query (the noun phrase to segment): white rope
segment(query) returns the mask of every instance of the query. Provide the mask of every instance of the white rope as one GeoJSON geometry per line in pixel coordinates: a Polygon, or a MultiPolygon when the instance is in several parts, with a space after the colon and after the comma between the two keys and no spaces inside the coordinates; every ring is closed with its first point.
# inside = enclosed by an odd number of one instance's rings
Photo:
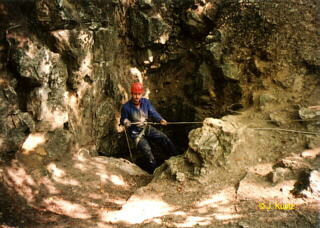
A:
{"type": "MultiPolygon", "coordinates": [[[[180,124],[201,124],[204,122],[167,122],[167,125],[180,124]]],[[[151,125],[161,125],[161,123],[151,122],[135,122],[130,124],[135,125],[142,125],[146,124],[151,125]]]]}
{"type": "Polygon", "coordinates": [[[125,127],[124,130],[125,134],[128,147],[130,155],[131,161],[132,163],[133,161],[133,159],[131,150],[128,137],[127,132],[125,127]]]}
{"type": "Polygon", "coordinates": [[[305,134],[316,135],[320,135],[320,133],[313,132],[301,131],[288,129],[276,128],[250,128],[248,129],[261,130],[267,130],[282,131],[289,132],[298,133],[305,134]]]}

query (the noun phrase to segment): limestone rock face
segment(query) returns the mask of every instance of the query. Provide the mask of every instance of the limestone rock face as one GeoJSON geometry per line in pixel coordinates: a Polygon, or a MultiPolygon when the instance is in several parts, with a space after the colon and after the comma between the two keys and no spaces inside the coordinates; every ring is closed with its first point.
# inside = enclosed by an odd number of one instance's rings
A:
{"type": "Polygon", "coordinates": [[[53,52],[48,48],[42,45],[40,41],[34,36],[28,37],[28,31],[19,29],[18,31],[11,30],[7,35],[7,39],[12,49],[12,60],[15,65],[20,76],[30,85],[28,97],[26,99],[26,108],[29,113],[31,113],[37,122],[35,125],[35,130],[40,131],[46,131],[53,130],[57,128],[62,128],[64,123],[68,121],[68,117],[66,101],[66,90],[67,70],[65,65],[62,60],[61,56],[53,52]]]}
{"type": "Polygon", "coordinates": [[[130,13],[130,31],[137,45],[141,47],[150,46],[150,43],[157,43],[164,44],[168,38],[170,33],[170,26],[162,19],[160,15],[153,15],[149,16],[141,11],[133,10],[130,13]]]}
{"type": "MultiPolygon", "coordinates": [[[[319,43],[318,29],[314,19],[317,14],[317,8],[313,1],[306,1],[305,4],[250,1],[188,1],[163,0],[112,1],[33,0],[14,3],[4,1],[1,6],[0,63],[3,94],[0,95],[3,127],[3,146],[7,152],[19,148],[30,132],[64,130],[70,131],[72,143],[91,148],[92,154],[120,155],[118,151],[123,151],[125,141],[118,127],[119,112],[121,105],[130,97],[129,88],[130,83],[138,80],[144,83],[149,96],[160,113],[171,121],[202,120],[207,117],[219,117],[225,114],[233,104],[252,105],[267,113],[270,105],[261,104],[262,94],[256,91],[261,88],[279,103],[303,102],[304,97],[310,97],[310,105],[317,105],[317,90],[315,85],[319,63],[319,48],[311,44],[319,43]],[[285,89],[292,95],[276,97],[285,89]],[[169,94],[177,99],[168,99],[169,94]],[[22,12],[14,15],[10,11],[22,12]],[[17,125],[12,127],[10,121],[17,125]],[[17,136],[9,139],[9,135],[17,136]]],[[[271,116],[277,110],[270,110],[269,116],[282,126],[284,122],[271,116]]],[[[187,148],[187,142],[180,147],[187,148]]],[[[185,131],[183,137],[188,137],[185,131]]],[[[311,125],[310,130],[316,129],[311,125]]]]}
{"type": "Polygon", "coordinates": [[[7,29],[1,36],[1,80],[3,80],[1,98],[1,123],[2,129],[1,157],[18,150],[30,134],[36,134],[40,133],[46,135],[46,143],[50,141],[52,145],[47,147],[47,158],[53,159],[62,158],[62,153],[67,153],[82,146],[89,148],[92,155],[97,155],[99,151],[105,154],[113,154],[118,144],[115,140],[119,136],[117,123],[121,104],[128,99],[127,89],[133,76],[129,74],[131,66],[127,62],[125,45],[119,45],[122,41],[119,36],[123,37],[125,21],[122,14],[115,13],[119,3],[105,2],[88,3],[81,1],[56,1],[38,0],[36,1],[22,1],[16,6],[17,10],[24,8],[28,10],[15,18],[17,25],[12,25],[14,19],[7,13],[15,7],[10,3],[1,3],[3,10],[1,26],[7,29]],[[34,13],[33,22],[29,21],[22,18],[28,14],[34,13]],[[111,134],[114,138],[106,138],[111,134]]]}
{"type": "Polygon", "coordinates": [[[77,19],[75,14],[79,13],[74,11],[70,6],[68,1],[59,0],[59,1],[38,0],[33,4],[35,4],[35,8],[36,18],[39,23],[43,28],[47,30],[70,29],[76,26],[77,22],[76,19],[77,19]]]}
{"type": "Polygon", "coordinates": [[[55,47],[63,57],[67,58],[68,64],[68,85],[71,89],[76,90],[80,89],[81,83],[83,81],[89,82],[94,80],[93,77],[92,60],[93,62],[93,53],[92,49],[94,44],[93,36],[93,32],[86,29],[82,30],[62,30],[50,32],[55,40],[55,47]]]}

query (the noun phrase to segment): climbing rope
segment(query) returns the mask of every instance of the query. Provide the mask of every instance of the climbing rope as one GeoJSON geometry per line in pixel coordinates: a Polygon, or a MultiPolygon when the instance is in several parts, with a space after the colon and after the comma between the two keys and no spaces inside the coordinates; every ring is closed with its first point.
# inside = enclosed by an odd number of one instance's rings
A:
{"type": "Polygon", "coordinates": [[[130,146],[129,141],[129,140],[126,129],[125,127],[124,130],[126,138],[127,143],[129,150],[131,161],[132,162],[133,162],[133,158],[130,146]]]}
{"type": "Polygon", "coordinates": [[[267,130],[282,131],[288,132],[299,133],[303,134],[316,135],[320,135],[320,133],[313,132],[303,131],[293,130],[289,129],[275,128],[250,128],[248,129],[259,130],[267,130]]]}
{"type": "MultiPolygon", "coordinates": [[[[301,131],[288,129],[278,128],[250,128],[248,129],[259,130],[268,130],[281,131],[297,133],[313,135],[320,135],[320,133],[315,132],[301,131]]],[[[167,125],[174,124],[201,124],[204,122],[167,122],[167,125]]],[[[136,122],[131,124],[136,125],[142,124],[154,125],[161,125],[160,123],[152,122],[136,122]]]]}
{"type": "MultiPolygon", "coordinates": [[[[250,128],[248,129],[259,130],[266,130],[279,131],[283,131],[288,132],[305,134],[314,135],[320,135],[320,133],[304,131],[293,130],[289,129],[277,128],[250,128]]],[[[167,125],[184,124],[201,124],[204,122],[167,122],[167,125]]],[[[133,163],[133,159],[131,150],[127,133],[126,128],[124,128],[124,130],[128,147],[130,155],[131,160],[133,163]]],[[[152,122],[134,122],[136,123],[132,123],[132,125],[146,124],[151,125],[160,125],[160,123],[152,122]]]]}
{"type": "MultiPolygon", "coordinates": [[[[202,122],[167,122],[167,125],[171,125],[186,124],[201,124],[204,122],[200,121],[202,122]]],[[[136,123],[132,123],[132,125],[138,125],[142,124],[141,125],[145,124],[150,125],[161,125],[160,123],[152,122],[134,122],[136,123]]]]}
{"type": "MultiPolygon", "coordinates": [[[[133,158],[131,149],[128,136],[127,131],[125,126],[124,129],[125,134],[126,138],[127,144],[129,150],[131,161],[132,162],[133,162],[133,158]]],[[[200,124],[200,123],[202,124],[203,122],[167,122],[167,125],[172,124],[200,124]]],[[[133,123],[130,124],[134,125],[144,124],[151,125],[160,125],[160,123],[152,122],[137,122],[133,123]]]]}

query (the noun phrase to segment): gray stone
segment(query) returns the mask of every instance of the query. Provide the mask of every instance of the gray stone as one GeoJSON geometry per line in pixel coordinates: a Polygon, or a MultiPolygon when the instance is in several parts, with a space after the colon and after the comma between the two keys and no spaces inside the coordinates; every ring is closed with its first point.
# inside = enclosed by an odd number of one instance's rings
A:
{"type": "Polygon", "coordinates": [[[212,21],[214,21],[215,18],[219,8],[219,4],[216,2],[207,2],[204,7],[203,11],[203,15],[207,18],[212,21]]]}
{"type": "Polygon", "coordinates": [[[272,182],[273,183],[278,183],[282,181],[286,180],[290,177],[291,173],[291,170],[288,168],[277,167],[276,169],[269,174],[270,179],[272,182]]]}
{"type": "Polygon", "coordinates": [[[259,104],[262,105],[262,106],[272,102],[275,102],[277,100],[276,97],[270,94],[264,93],[265,94],[261,94],[259,98],[259,104]]]}
{"type": "Polygon", "coordinates": [[[317,136],[311,136],[307,137],[308,147],[309,148],[313,149],[319,147],[320,147],[320,137],[319,135],[317,136]]]}
{"type": "Polygon", "coordinates": [[[184,22],[190,34],[194,36],[201,35],[203,35],[207,33],[208,29],[205,22],[202,17],[192,10],[188,10],[186,14],[186,16],[183,22],[184,22]]]}
{"type": "Polygon", "coordinates": [[[59,51],[67,60],[69,64],[67,65],[68,69],[68,84],[72,89],[77,90],[81,86],[84,79],[88,77],[91,81],[93,77],[92,63],[93,59],[92,48],[94,43],[93,36],[93,32],[84,28],[83,30],[62,30],[51,32],[52,35],[56,41],[56,47],[59,51]]]}
{"type": "Polygon", "coordinates": [[[280,160],[277,164],[277,166],[285,168],[290,168],[292,170],[306,170],[311,169],[311,167],[309,163],[302,158],[300,157],[296,157],[296,156],[294,157],[287,157],[280,160]]]}
{"type": "Polygon", "coordinates": [[[185,157],[189,163],[190,163],[194,166],[196,167],[194,168],[201,166],[202,162],[198,154],[192,150],[193,149],[188,148],[185,154],[185,157]]]}
{"type": "Polygon", "coordinates": [[[162,19],[160,15],[156,16],[149,16],[143,12],[132,9],[130,13],[130,21],[131,25],[130,28],[130,32],[134,39],[136,43],[139,47],[144,47],[148,46],[153,43],[165,44],[169,37],[170,31],[170,26],[162,19]]]}
{"type": "Polygon", "coordinates": [[[195,80],[195,86],[197,90],[198,90],[200,95],[199,98],[202,102],[206,103],[210,103],[211,99],[215,99],[215,94],[214,92],[215,86],[211,69],[207,63],[204,62],[200,65],[199,70],[199,74],[197,74],[197,76],[195,80]]]}
{"type": "Polygon", "coordinates": [[[219,65],[221,64],[221,62],[223,54],[223,47],[221,43],[219,42],[215,42],[208,44],[206,48],[208,50],[209,50],[213,57],[215,63],[219,65]]]}
{"type": "Polygon", "coordinates": [[[299,115],[301,119],[305,120],[310,119],[312,119],[316,117],[320,117],[320,110],[308,108],[301,108],[299,111],[299,115]]]}
{"type": "Polygon", "coordinates": [[[176,175],[176,180],[180,182],[184,182],[186,179],[186,175],[185,174],[181,172],[177,172],[176,175]]]}
{"type": "Polygon", "coordinates": [[[49,80],[51,87],[58,87],[66,81],[67,73],[66,69],[63,63],[60,55],[52,52],[46,47],[42,45],[40,41],[35,37],[29,37],[27,34],[28,31],[21,30],[12,32],[10,41],[15,47],[12,52],[12,56],[13,60],[18,67],[17,68],[18,73],[23,77],[28,78],[33,86],[39,86],[44,84],[48,84],[49,80]],[[27,42],[28,46],[23,48],[17,48],[22,44],[27,42]],[[19,38],[21,36],[26,36],[26,41],[22,42],[19,38]]]}
{"type": "Polygon", "coordinates": [[[61,159],[69,153],[68,149],[70,149],[69,145],[71,137],[70,133],[68,131],[61,129],[57,130],[53,131],[55,132],[49,132],[46,137],[47,139],[46,143],[43,148],[47,151],[48,155],[51,159],[61,159]]]}
{"type": "Polygon", "coordinates": [[[75,10],[72,6],[71,4],[64,4],[63,0],[54,1],[48,0],[36,0],[35,3],[35,13],[36,19],[39,24],[45,28],[50,30],[54,30],[70,28],[74,28],[77,24],[76,15],[74,14],[75,10]]]}
{"type": "Polygon", "coordinates": [[[240,76],[242,75],[242,71],[240,66],[239,64],[235,62],[230,60],[231,61],[227,61],[222,64],[221,68],[225,77],[229,79],[236,80],[240,80],[240,76]]]}
{"type": "Polygon", "coordinates": [[[275,112],[269,114],[270,120],[278,126],[281,126],[287,124],[287,121],[286,120],[281,113],[275,112]]]}
{"type": "Polygon", "coordinates": [[[209,118],[205,119],[203,127],[190,131],[189,136],[189,147],[194,151],[201,162],[201,167],[208,166],[220,166],[222,160],[223,160],[230,154],[232,150],[232,146],[231,141],[236,140],[237,136],[237,131],[235,127],[229,123],[218,119],[209,118]]]}
{"type": "Polygon", "coordinates": [[[22,122],[29,128],[30,132],[36,131],[35,130],[35,123],[30,114],[31,113],[26,112],[22,112],[18,114],[19,117],[22,122]]]}
{"type": "Polygon", "coordinates": [[[210,67],[204,62],[200,65],[199,69],[199,73],[205,78],[203,79],[210,80],[211,76],[212,78],[210,67]]]}
{"type": "Polygon", "coordinates": [[[254,62],[256,67],[259,72],[266,73],[267,69],[271,66],[269,66],[270,64],[269,62],[261,60],[259,57],[255,56],[254,58],[254,62]]]}
{"type": "Polygon", "coordinates": [[[201,170],[200,167],[194,167],[193,172],[194,175],[199,176],[201,174],[201,170]]]}

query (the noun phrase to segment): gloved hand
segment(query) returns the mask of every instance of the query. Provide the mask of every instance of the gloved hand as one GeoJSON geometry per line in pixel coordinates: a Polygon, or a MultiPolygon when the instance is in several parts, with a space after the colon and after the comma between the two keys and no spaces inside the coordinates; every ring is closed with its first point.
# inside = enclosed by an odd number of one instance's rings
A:
{"type": "Polygon", "coordinates": [[[137,123],[137,127],[142,128],[146,126],[147,124],[147,122],[145,121],[141,121],[138,125],[137,123]]]}
{"type": "Polygon", "coordinates": [[[125,119],[124,122],[123,122],[125,127],[128,128],[131,126],[131,121],[127,119],[125,119]]]}
{"type": "Polygon", "coordinates": [[[162,125],[167,125],[167,121],[163,119],[160,121],[161,126],[162,125]]]}

